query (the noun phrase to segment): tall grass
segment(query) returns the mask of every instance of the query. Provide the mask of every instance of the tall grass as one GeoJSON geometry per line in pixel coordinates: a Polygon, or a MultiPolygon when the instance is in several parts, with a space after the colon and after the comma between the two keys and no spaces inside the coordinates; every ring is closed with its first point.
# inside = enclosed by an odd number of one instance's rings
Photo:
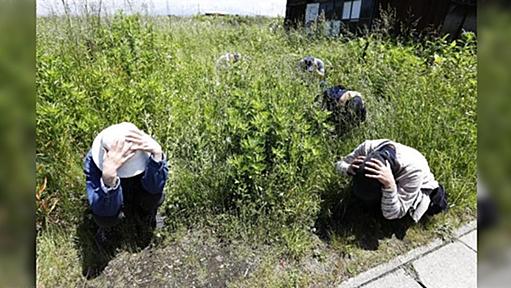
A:
{"type": "Polygon", "coordinates": [[[475,212],[476,125],[476,45],[471,33],[456,42],[449,42],[444,38],[418,43],[400,43],[378,32],[357,38],[308,37],[300,31],[285,32],[278,24],[283,19],[232,17],[220,18],[199,16],[190,18],[128,16],[118,14],[107,18],[39,18],[37,25],[37,187],[40,196],[37,217],[39,232],[44,233],[45,227],[73,228],[87,208],[81,163],[95,135],[106,126],[128,120],[151,134],[163,145],[171,170],[163,209],[171,228],[177,223],[186,225],[204,221],[232,233],[246,233],[292,244],[308,236],[329,193],[340,193],[347,181],[335,174],[333,163],[340,156],[349,152],[366,138],[388,138],[415,147],[426,155],[435,176],[447,187],[453,211],[475,212]],[[321,92],[317,80],[301,77],[295,69],[298,60],[309,53],[326,61],[329,84],[344,84],[363,93],[367,104],[368,118],[363,125],[340,136],[335,135],[327,113],[321,110],[314,99],[321,92]],[[215,71],[215,59],[226,51],[237,51],[250,57],[224,71],[215,71]]]}

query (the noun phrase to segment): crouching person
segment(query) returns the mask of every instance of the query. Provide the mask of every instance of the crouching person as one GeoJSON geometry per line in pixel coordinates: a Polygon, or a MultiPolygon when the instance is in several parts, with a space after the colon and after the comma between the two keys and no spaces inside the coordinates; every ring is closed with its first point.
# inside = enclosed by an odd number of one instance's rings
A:
{"type": "Polygon", "coordinates": [[[305,57],[299,61],[298,66],[301,70],[309,73],[318,75],[321,78],[325,77],[325,67],[324,63],[321,59],[313,57],[314,56],[307,56],[305,57]]]}
{"type": "Polygon", "coordinates": [[[331,121],[335,124],[337,132],[341,134],[353,127],[357,127],[358,125],[366,120],[366,108],[361,93],[347,88],[341,85],[337,85],[326,89],[323,93],[323,100],[322,104],[323,108],[331,112],[331,121]]]}
{"type": "Polygon", "coordinates": [[[433,215],[447,210],[447,200],[445,190],[435,179],[424,156],[415,149],[399,143],[388,140],[367,140],[361,144],[350,154],[346,156],[335,165],[338,172],[352,177],[353,195],[376,209],[380,209],[385,219],[398,219],[409,215],[416,223],[425,215],[433,215]]]}
{"type": "Polygon", "coordinates": [[[108,127],[98,134],[84,160],[84,171],[86,178],[86,188],[90,205],[94,219],[99,228],[95,239],[99,247],[107,243],[109,228],[118,225],[124,217],[134,217],[137,223],[151,229],[161,226],[163,221],[157,213],[157,209],[162,203],[164,199],[163,191],[168,177],[168,167],[161,147],[152,137],[140,130],[133,124],[125,122],[108,127]]]}
{"type": "Polygon", "coordinates": [[[237,52],[228,52],[218,58],[216,62],[216,68],[219,69],[224,69],[229,67],[229,66],[242,60],[242,59],[241,55],[237,52]]]}

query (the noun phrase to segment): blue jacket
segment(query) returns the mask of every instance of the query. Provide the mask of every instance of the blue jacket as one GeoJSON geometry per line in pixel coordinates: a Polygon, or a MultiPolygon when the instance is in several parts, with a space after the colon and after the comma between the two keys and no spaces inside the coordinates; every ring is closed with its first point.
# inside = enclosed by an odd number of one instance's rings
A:
{"type": "MultiPolygon", "coordinates": [[[[88,196],[88,201],[94,214],[100,216],[112,216],[117,215],[123,204],[123,194],[122,190],[123,184],[123,179],[121,178],[120,185],[118,185],[112,189],[105,190],[105,186],[101,182],[102,172],[93,161],[91,152],[89,151],[84,160],[84,171],[86,178],[86,188],[88,196]]],[[[143,189],[149,193],[156,194],[162,193],[168,176],[168,167],[165,159],[158,162],[151,157],[148,158],[146,168],[142,177],[141,182],[143,189]]]]}

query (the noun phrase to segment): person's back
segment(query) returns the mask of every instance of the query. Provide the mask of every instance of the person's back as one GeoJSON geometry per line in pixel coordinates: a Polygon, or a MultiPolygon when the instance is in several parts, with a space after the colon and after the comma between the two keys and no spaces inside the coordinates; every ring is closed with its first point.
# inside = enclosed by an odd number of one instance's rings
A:
{"type": "Polygon", "coordinates": [[[421,188],[426,189],[434,189],[438,187],[438,183],[435,179],[430,169],[429,164],[427,160],[422,153],[414,148],[397,142],[393,142],[396,148],[396,155],[400,166],[400,170],[396,176],[396,181],[406,181],[411,176],[415,173],[419,172],[420,177],[421,181],[421,188]]]}

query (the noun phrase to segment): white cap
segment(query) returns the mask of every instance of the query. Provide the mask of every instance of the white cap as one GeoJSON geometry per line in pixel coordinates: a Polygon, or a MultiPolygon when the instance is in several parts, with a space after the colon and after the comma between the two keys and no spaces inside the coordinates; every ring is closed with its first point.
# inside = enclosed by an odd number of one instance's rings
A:
{"type": "MultiPolygon", "coordinates": [[[[117,140],[125,138],[129,130],[138,129],[134,124],[127,122],[120,123],[110,126],[101,131],[94,139],[91,150],[92,158],[94,162],[100,170],[103,170],[103,164],[104,154],[109,147],[117,140]]],[[[129,178],[140,174],[144,172],[146,167],[147,161],[150,155],[149,153],[139,150],[116,171],[119,178],[129,178]]]]}

